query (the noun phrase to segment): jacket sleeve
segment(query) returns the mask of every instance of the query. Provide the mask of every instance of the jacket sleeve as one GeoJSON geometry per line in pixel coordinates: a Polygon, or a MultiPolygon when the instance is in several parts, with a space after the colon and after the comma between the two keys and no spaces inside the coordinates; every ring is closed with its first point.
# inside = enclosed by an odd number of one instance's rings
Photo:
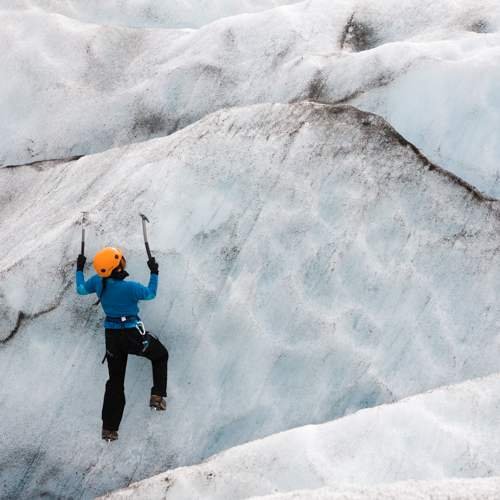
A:
{"type": "Polygon", "coordinates": [[[93,293],[96,293],[96,288],[98,278],[99,279],[97,275],[92,276],[87,282],[84,277],[83,271],[76,271],[76,290],[79,295],[85,295],[93,293]]]}
{"type": "Polygon", "coordinates": [[[158,274],[151,274],[148,286],[146,287],[140,283],[134,282],[133,283],[134,288],[133,289],[136,300],[151,300],[155,298],[157,290],[158,282],[158,274]]]}

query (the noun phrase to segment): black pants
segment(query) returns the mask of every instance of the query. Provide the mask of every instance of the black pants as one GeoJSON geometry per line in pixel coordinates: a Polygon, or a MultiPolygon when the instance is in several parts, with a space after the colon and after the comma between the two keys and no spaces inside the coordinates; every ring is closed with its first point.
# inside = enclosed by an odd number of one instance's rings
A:
{"type": "Polygon", "coordinates": [[[133,354],[147,358],[152,362],[153,378],[153,386],[150,393],[165,397],[167,393],[167,381],[168,351],[158,339],[148,333],[142,336],[136,328],[118,330],[110,329],[105,330],[107,359],[109,378],[106,384],[102,413],[103,427],[108,430],[118,430],[122,417],[125,403],[124,383],[128,354],[133,354]]]}

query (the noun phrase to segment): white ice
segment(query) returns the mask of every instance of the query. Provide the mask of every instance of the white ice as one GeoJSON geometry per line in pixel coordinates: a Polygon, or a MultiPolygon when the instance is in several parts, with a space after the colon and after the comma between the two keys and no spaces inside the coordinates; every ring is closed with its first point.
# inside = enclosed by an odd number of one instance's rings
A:
{"type": "MultiPolygon", "coordinates": [[[[500,211],[499,196],[500,6],[496,0],[343,0],[211,2],[0,0],[0,168],[0,188],[0,498],[90,498],[164,471],[200,463],[217,453],[229,450],[200,466],[166,473],[188,478],[169,489],[171,499],[199,487],[202,497],[212,490],[302,498],[407,498],[440,494],[455,498],[496,498],[499,472],[495,446],[499,407],[496,375],[381,407],[406,397],[499,372],[500,211]],[[152,373],[147,362],[130,358],[126,383],[127,404],[118,442],[108,445],[100,441],[100,409],[107,370],[100,362],[104,351],[101,310],[74,293],[74,262],[79,248],[80,210],[90,211],[87,251],[89,258],[103,245],[116,244],[125,251],[133,279],[148,280],[138,211],[150,216],[150,241],[161,267],[158,299],[142,306],[144,320],[170,349],[169,409],[165,415],[152,414],[147,406],[152,373]],[[250,461],[245,473],[225,482],[224,473],[239,464],[231,456],[250,461]],[[196,471],[221,465],[221,475],[199,479],[196,471]],[[294,457],[288,450],[294,438],[309,454],[294,457]],[[295,471],[283,465],[293,459],[295,471]]],[[[171,484],[152,479],[154,490],[171,484]]]]}
{"type": "Polygon", "coordinates": [[[112,26],[120,26],[136,28],[197,28],[221,18],[244,13],[252,13],[283,5],[297,3],[299,0],[170,0],[166,1],[158,0],[106,0],[105,2],[97,0],[4,0],[5,6],[11,9],[26,10],[30,9],[59,14],[88,23],[112,26]]]}
{"type": "Polygon", "coordinates": [[[51,495],[95,495],[175,466],[193,464],[229,447],[297,426],[321,422],[449,383],[498,371],[499,218],[497,202],[490,202],[455,177],[431,165],[381,119],[355,109],[305,103],[290,105],[262,105],[219,112],[169,136],[68,162],[0,169],[1,305],[4,344],[0,351],[0,376],[10,382],[0,387],[2,406],[2,468],[7,471],[2,490],[17,497],[49,491],[51,495]],[[159,297],[142,309],[148,326],[168,345],[171,355],[170,410],[163,419],[146,408],[151,369],[142,360],[132,360],[128,368],[126,414],[116,446],[106,447],[98,442],[100,403],[107,370],[99,364],[103,352],[102,317],[91,301],[76,296],[73,288],[74,259],[78,251],[80,210],[90,210],[88,254],[109,243],[123,247],[133,278],[147,279],[139,212],[146,212],[152,221],[150,238],[161,268],[159,297]]]}
{"type": "Polygon", "coordinates": [[[261,500],[399,500],[498,500],[500,493],[500,477],[484,479],[450,479],[438,481],[411,481],[385,484],[365,487],[341,484],[314,490],[301,490],[295,492],[258,497],[261,500]]]}
{"type": "Polygon", "coordinates": [[[105,497],[111,499],[135,498],[188,500],[199,499],[213,500],[259,498],[278,500],[301,498],[381,499],[496,499],[500,497],[500,455],[496,437],[500,423],[500,376],[494,375],[403,400],[397,403],[364,410],[352,415],[326,424],[302,427],[228,450],[199,465],[169,471],[105,497]],[[498,476],[488,480],[458,482],[459,478],[478,478],[498,476]]]}
{"type": "MultiPolygon", "coordinates": [[[[348,102],[383,116],[434,161],[493,196],[500,195],[499,147],[495,132],[499,129],[500,5],[496,0],[445,0],[441,2],[385,0],[313,0],[257,13],[225,18],[196,30],[141,29],[93,24],[55,14],[63,3],[45,2],[46,8],[14,9],[9,1],[0,13],[0,21],[5,28],[0,33],[0,63],[8,77],[0,81],[0,166],[76,156],[157,136],[169,134],[220,108],[264,102],[290,102],[306,99],[328,102],[348,102]]],[[[88,5],[85,9],[95,14],[95,9],[88,5]]]]}

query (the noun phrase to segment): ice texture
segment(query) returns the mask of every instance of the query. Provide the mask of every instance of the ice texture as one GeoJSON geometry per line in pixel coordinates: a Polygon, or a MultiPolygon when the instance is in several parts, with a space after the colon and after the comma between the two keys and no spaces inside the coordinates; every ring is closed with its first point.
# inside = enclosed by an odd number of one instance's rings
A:
{"type": "MultiPolygon", "coordinates": [[[[381,118],[351,107],[306,103],[265,104],[219,111],[169,136],[113,149],[72,161],[0,169],[0,316],[2,320],[0,355],[0,389],[1,425],[0,496],[23,498],[46,495],[61,498],[89,498],[174,467],[194,464],[233,446],[305,424],[317,424],[437,387],[498,371],[500,222],[498,202],[488,200],[470,185],[430,162],[381,118]],[[151,247],[161,266],[158,298],[141,309],[148,328],[159,335],[171,352],[168,414],[152,416],[147,406],[151,373],[145,360],[130,359],[126,383],[127,406],[119,440],[111,446],[100,442],[100,404],[107,372],[100,363],[103,353],[102,315],[90,298],[77,297],[74,291],[74,260],[79,251],[80,210],[90,211],[87,250],[89,257],[102,246],[113,244],[123,248],[133,279],[148,279],[138,211],[149,215],[151,247]]],[[[482,464],[471,454],[470,465],[483,472],[482,464]]]]}
{"type": "Polygon", "coordinates": [[[221,18],[244,13],[251,13],[265,10],[282,5],[297,3],[298,0],[144,0],[108,0],[104,2],[97,0],[4,0],[5,5],[12,9],[26,10],[33,9],[62,15],[88,23],[112,26],[120,26],[136,28],[197,28],[221,18]]]}
{"type": "Polygon", "coordinates": [[[352,485],[337,485],[314,490],[304,490],[288,493],[271,495],[263,497],[257,497],[261,500],[385,500],[497,500],[500,495],[500,477],[483,479],[449,479],[438,481],[409,481],[363,487],[352,485]]]}
{"type": "Polygon", "coordinates": [[[197,498],[214,500],[260,498],[268,500],[317,499],[368,500],[494,500],[500,498],[500,453],[494,437],[500,424],[500,376],[494,375],[488,378],[467,382],[403,400],[397,403],[364,410],[350,416],[320,425],[302,427],[228,450],[199,465],[169,471],[106,496],[110,500],[134,498],[189,500],[197,498]],[[469,479],[496,476],[489,479],[469,479]]]}
{"type": "MultiPolygon", "coordinates": [[[[97,11],[94,3],[42,1],[19,4],[5,0],[0,19],[4,28],[0,33],[0,65],[9,77],[0,81],[0,166],[79,156],[173,132],[221,108],[267,102],[293,102],[306,99],[331,103],[349,103],[384,116],[396,129],[434,161],[494,197],[500,196],[499,147],[495,132],[499,129],[500,77],[500,4],[495,0],[423,0],[312,0],[256,13],[224,18],[195,30],[143,29],[95,24],[83,21],[103,22],[107,9],[97,11]],[[74,19],[56,13],[61,11],[76,10],[74,19]]],[[[131,20],[143,9],[170,9],[153,3],[109,2],[109,10],[131,20]]],[[[231,13],[237,2],[212,2],[214,11],[231,13]]],[[[195,9],[195,2],[186,2],[187,10],[210,16],[211,7],[195,9]]],[[[256,8],[278,2],[244,2],[256,8]]]]}

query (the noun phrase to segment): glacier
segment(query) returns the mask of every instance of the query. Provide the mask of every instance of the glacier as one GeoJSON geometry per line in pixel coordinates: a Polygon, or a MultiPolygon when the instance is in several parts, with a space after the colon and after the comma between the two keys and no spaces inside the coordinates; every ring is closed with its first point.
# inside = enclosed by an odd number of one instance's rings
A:
{"type": "Polygon", "coordinates": [[[281,499],[296,498],[391,499],[433,500],[440,499],[495,499],[500,495],[499,452],[493,438],[500,423],[499,375],[489,377],[439,389],[391,404],[363,410],[355,414],[326,424],[302,427],[228,450],[199,465],[169,471],[104,497],[109,499],[140,498],[158,498],[188,500],[200,498],[213,500],[258,498],[281,499]],[[489,479],[475,480],[464,478],[483,477],[489,479]]]}
{"type": "Polygon", "coordinates": [[[82,2],[75,0],[18,0],[14,2],[6,0],[6,4],[10,9],[23,10],[34,10],[61,15],[87,23],[118,27],[175,29],[182,28],[198,28],[218,19],[243,13],[251,13],[269,9],[277,6],[297,3],[298,0],[200,0],[196,1],[176,0],[170,0],[166,2],[160,2],[148,0],[109,0],[102,2],[95,0],[89,0],[82,2]]]}
{"type": "MultiPolygon", "coordinates": [[[[334,104],[348,103],[382,116],[432,160],[493,196],[499,197],[498,141],[493,131],[498,129],[500,26],[500,7],[495,0],[444,0],[435,7],[433,2],[386,0],[311,0],[251,14],[221,18],[198,29],[159,29],[93,24],[35,7],[0,10],[1,23],[9,28],[0,32],[0,64],[11,77],[0,82],[0,92],[5,98],[0,106],[0,167],[47,160],[70,158],[153,137],[170,134],[221,108],[269,102],[287,103],[308,99],[334,104]],[[60,51],[63,40],[69,50],[60,51]]],[[[47,0],[46,5],[61,5],[47,0]]]]}
{"type": "Polygon", "coordinates": [[[476,189],[430,162],[380,117],[351,108],[301,102],[287,105],[266,104],[217,112],[172,135],[67,162],[0,169],[2,255],[0,261],[3,332],[0,375],[10,380],[0,390],[5,410],[2,439],[4,479],[2,493],[15,497],[47,493],[54,496],[95,495],[168,468],[196,463],[224,449],[300,425],[325,422],[371,406],[389,402],[436,387],[496,372],[498,364],[498,257],[499,231],[498,202],[485,199],[476,189]],[[94,442],[106,370],[99,365],[103,352],[102,319],[90,301],[76,297],[72,288],[81,209],[92,212],[88,235],[89,256],[104,244],[119,244],[124,250],[133,277],[146,277],[138,211],[147,213],[152,222],[151,243],[162,268],[158,299],[142,308],[149,327],[165,341],[171,354],[170,409],[168,419],[152,418],[146,405],[150,373],[143,362],[131,360],[127,376],[127,408],[120,441],[112,449],[94,442]],[[27,409],[16,411],[25,401],[25,387],[36,388],[27,409]]]}
{"type": "Polygon", "coordinates": [[[404,0],[313,0],[298,2],[280,0],[140,2],[118,1],[1,0],[0,64],[6,77],[0,80],[0,407],[0,498],[93,498],[97,496],[153,498],[412,498],[495,499],[500,495],[496,448],[499,335],[499,203],[498,88],[500,7],[495,0],[404,0]],[[92,299],[74,293],[74,262],[79,249],[81,211],[89,211],[87,253],[89,258],[105,244],[123,248],[133,280],[148,280],[139,211],[149,215],[151,247],[161,266],[158,299],[142,306],[143,318],[170,350],[169,410],[164,416],[149,412],[150,367],[142,359],[130,359],[126,379],[127,404],[118,442],[109,445],[100,441],[100,410],[105,381],[103,315],[92,299]]]}

